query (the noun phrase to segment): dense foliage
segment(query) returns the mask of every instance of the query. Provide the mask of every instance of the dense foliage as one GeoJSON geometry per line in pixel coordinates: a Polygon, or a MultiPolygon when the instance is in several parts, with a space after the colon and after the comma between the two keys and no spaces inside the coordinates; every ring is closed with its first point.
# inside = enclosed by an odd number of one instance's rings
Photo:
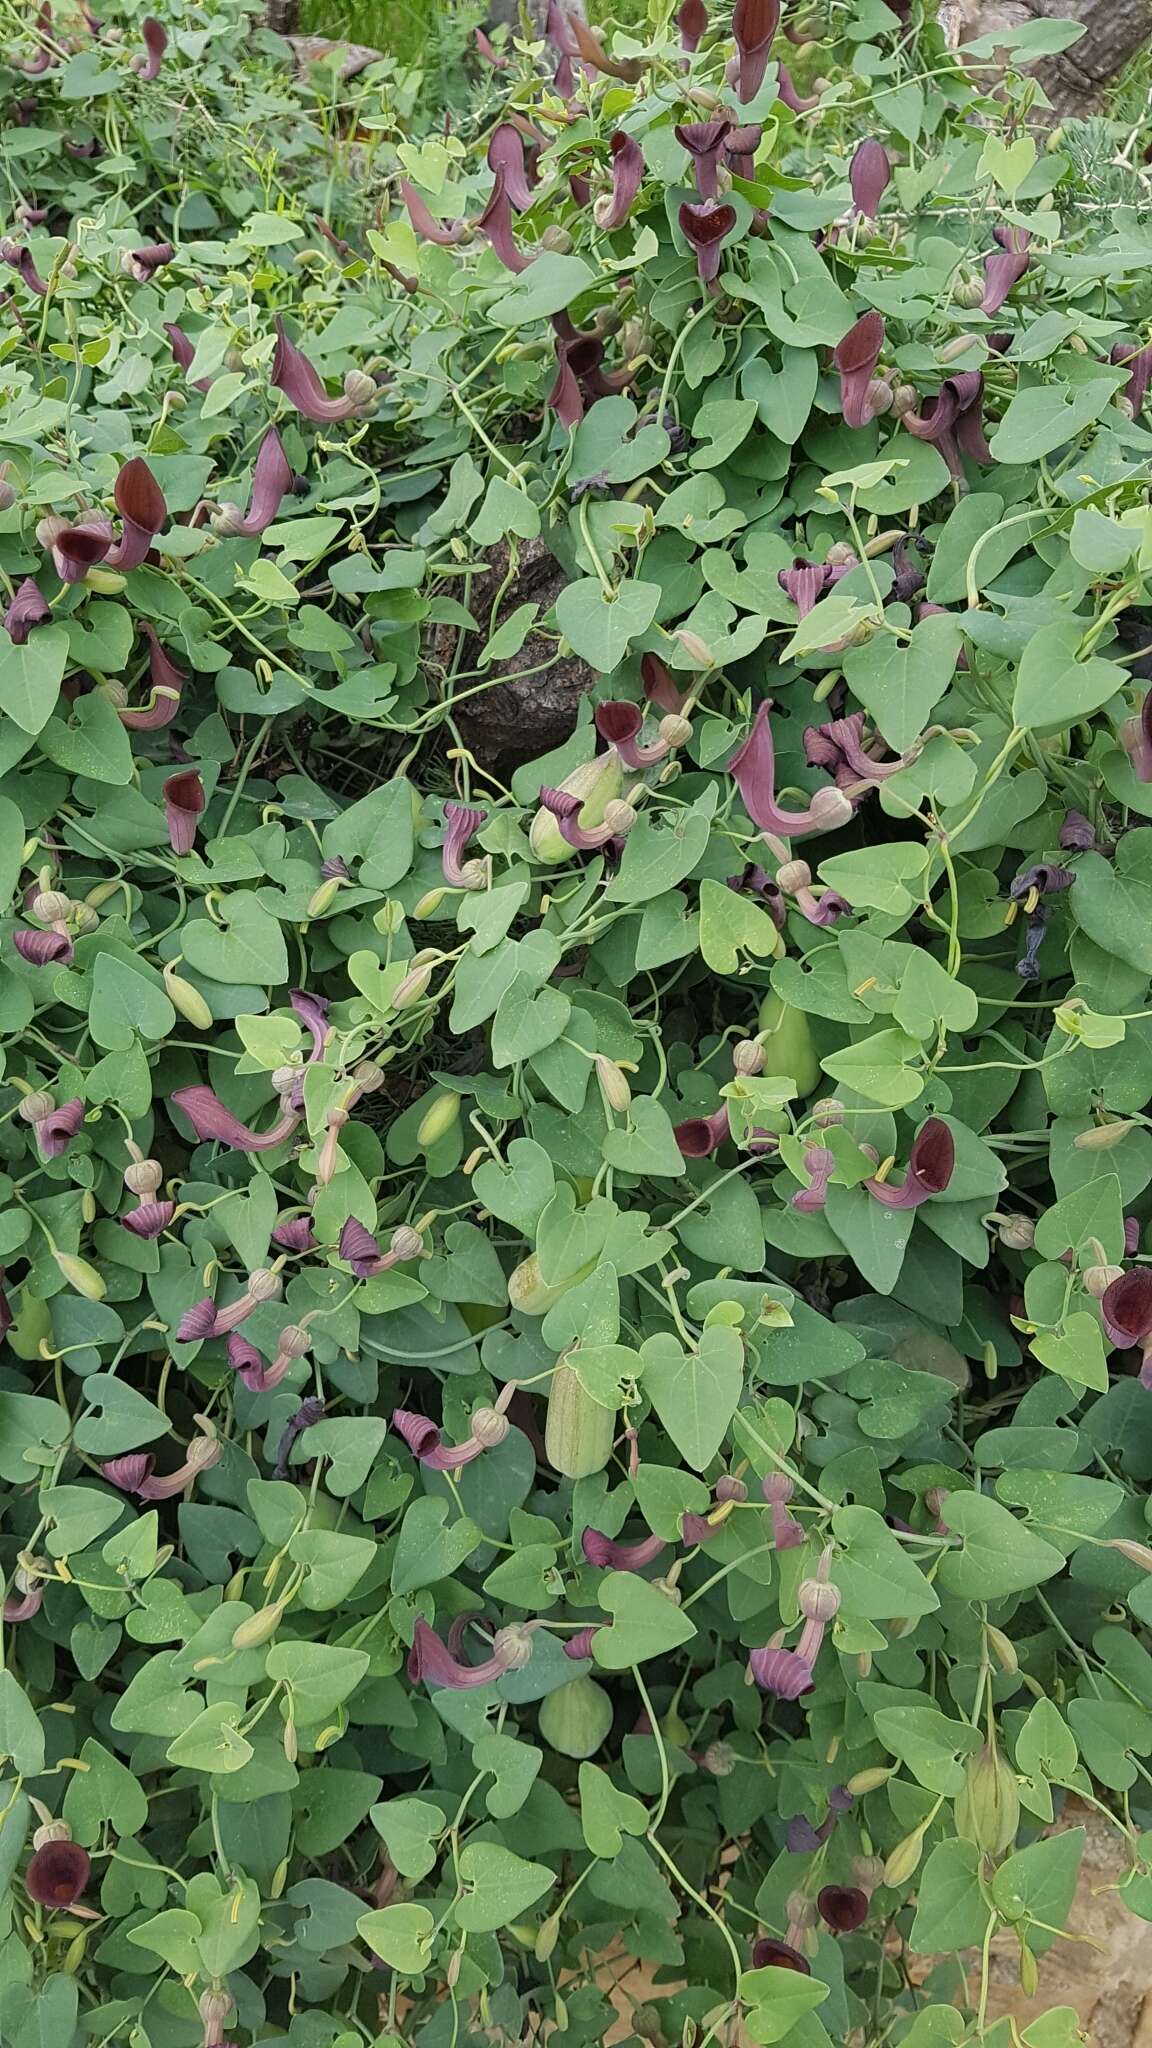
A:
{"type": "MultiPolygon", "coordinates": [[[[946,2048],[1012,2033],[989,2009],[992,1957],[1010,1954],[1028,1991],[1073,1904],[1087,1807],[1117,1831],[1124,1907],[1152,1919],[1152,1548],[1152,1265],[1152,721],[1147,706],[1152,228],[1137,134],[1103,119],[1052,131],[1036,82],[877,0],[841,5],[816,48],[766,0],[710,23],[701,0],[603,40],[553,9],[548,42],[481,41],[466,110],[433,132],[401,65],[293,79],[281,44],[224,1],[152,19],[45,10],[7,33],[0,499],[0,943],[3,1574],[0,2039],[55,2048],[600,2041],[621,2007],[628,2040],[946,2048]]],[[[1043,20],[1007,38],[1024,62],[1076,34],[1043,20]]],[[[1064,2048],[1076,2026],[1066,2010],[1027,2029],[1030,2048],[1064,2048]]]]}

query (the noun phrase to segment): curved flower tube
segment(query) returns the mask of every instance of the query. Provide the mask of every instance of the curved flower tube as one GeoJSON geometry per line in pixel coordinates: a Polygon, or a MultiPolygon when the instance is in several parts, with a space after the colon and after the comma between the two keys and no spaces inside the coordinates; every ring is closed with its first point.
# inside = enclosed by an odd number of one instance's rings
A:
{"type": "Polygon", "coordinates": [[[755,170],[755,157],[763,137],[763,124],[753,123],[731,128],[724,146],[725,159],[733,176],[752,180],[755,170]]]}
{"type": "Polygon", "coordinates": [[[294,1132],[300,1121],[300,1113],[286,1112],[268,1132],[260,1134],[253,1131],[228,1110],[212,1088],[205,1084],[195,1084],[174,1092],[171,1099],[191,1123],[195,1136],[202,1142],[217,1141],[231,1148],[250,1152],[272,1150],[294,1132]]]}
{"type": "Polygon", "coordinates": [[[773,1544],[778,1551],[799,1547],[805,1542],[805,1532],[798,1520],[787,1512],[787,1506],[794,1494],[794,1483],[788,1474],[775,1471],[761,1480],[762,1493],[771,1510],[773,1544]]]}
{"type": "Polygon", "coordinates": [[[677,715],[682,715],[688,694],[680,691],[663,661],[654,653],[645,653],[641,659],[641,677],[645,697],[648,702],[658,705],[663,711],[677,715]]]}
{"type": "Polygon", "coordinates": [[[601,41],[579,11],[568,16],[568,27],[580,58],[587,67],[605,76],[609,76],[630,84],[636,84],[644,73],[644,63],[638,58],[615,58],[606,51],[601,41]]]}
{"type": "Polygon", "coordinates": [[[737,81],[737,96],[743,104],[755,98],[765,76],[772,43],[780,20],[780,0],[736,0],[732,18],[732,33],[736,44],[738,64],[737,81]]]}
{"type": "Polygon", "coordinates": [[[622,800],[613,799],[606,805],[603,822],[595,827],[581,827],[577,820],[584,803],[580,796],[559,789],[540,787],[539,804],[555,818],[561,835],[568,844],[580,851],[596,850],[630,831],[636,817],[634,808],[622,800]]]}
{"type": "Polygon", "coordinates": [[[302,416],[315,423],[330,423],[361,415],[376,387],[367,388],[372,381],[359,372],[348,373],[344,395],[337,399],[329,397],[314,364],[289,340],[283,318],[278,316],[276,322],[277,343],[269,378],[271,385],[280,390],[302,416]],[[354,383],[351,392],[347,387],[350,381],[354,383]]]}
{"type": "Polygon", "coordinates": [[[114,501],[123,521],[121,539],[106,552],[105,561],[109,568],[124,571],[132,570],[144,562],[155,538],[167,522],[168,512],[163,494],[144,458],[133,457],[121,466],[114,485],[114,501]]]}
{"type": "Polygon", "coordinates": [[[104,1478],[120,1490],[145,1501],[157,1501],[173,1498],[190,1486],[198,1475],[219,1463],[223,1453],[223,1444],[217,1439],[201,1435],[192,1439],[188,1446],[184,1463],[166,1477],[155,1477],[153,1454],[139,1452],[126,1454],[103,1463],[101,1469],[104,1478]]]}
{"type": "Polygon", "coordinates": [[[91,568],[103,562],[113,544],[113,531],[110,523],[97,517],[71,524],[65,521],[55,524],[49,544],[54,567],[62,582],[66,585],[83,582],[91,568]]]}
{"type": "Polygon", "coordinates": [[[580,423],[584,414],[584,404],[579,382],[569,360],[570,346],[557,338],[555,345],[557,365],[556,377],[545,401],[547,406],[556,416],[564,428],[570,432],[580,423]]]}
{"type": "Polygon", "coordinates": [[[783,104],[795,113],[806,113],[820,104],[820,94],[807,96],[799,94],[793,82],[789,68],[783,63],[778,63],[778,97],[783,104]]]}
{"type": "Polygon", "coordinates": [[[980,464],[990,463],[993,458],[986,441],[983,420],[983,378],[980,372],[960,372],[944,381],[938,394],[925,400],[921,411],[902,414],[902,423],[914,437],[936,443],[954,476],[963,477],[963,454],[980,464]]]}
{"type": "Polygon", "coordinates": [[[586,1561],[596,1567],[625,1572],[638,1572],[659,1557],[667,1546],[663,1539],[653,1534],[631,1545],[617,1542],[593,1528],[585,1527],[581,1537],[581,1547],[586,1561]]]}
{"type": "Polygon", "coordinates": [[[145,47],[144,55],[135,54],[131,60],[132,68],[136,71],[142,82],[151,82],[158,76],[168,44],[168,33],[156,18],[149,16],[142,21],[141,32],[145,47]]]}
{"type": "Polygon", "coordinates": [[[833,351],[832,362],[840,377],[840,405],[845,424],[854,429],[867,424],[877,415],[869,397],[869,389],[886,336],[883,318],[878,311],[870,310],[861,316],[841,339],[833,351]]]}
{"type": "Polygon", "coordinates": [[[606,700],[597,706],[594,715],[598,733],[611,746],[615,748],[625,766],[633,770],[642,770],[663,760],[675,747],[684,743],[691,731],[688,721],[673,714],[661,720],[659,739],[648,743],[640,743],[638,736],[643,727],[644,717],[640,707],[626,700],[606,700]]]}
{"type": "Polygon", "coordinates": [[[790,838],[831,830],[847,822],[853,813],[853,803],[846,793],[832,785],[817,791],[804,812],[785,811],[776,803],[774,745],[770,720],[772,700],[766,697],[759,706],[751,733],[728,765],[745,808],[759,830],[790,838]]]}
{"type": "Polygon", "coordinates": [[[14,597],[4,612],[2,623],[13,645],[24,645],[32,631],[50,621],[51,609],[32,577],[25,577],[18,586],[14,597]]]}
{"type": "Polygon", "coordinates": [[[18,928],[12,934],[13,943],[18,953],[30,964],[37,966],[61,963],[70,964],[74,957],[74,947],[71,937],[64,931],[18,928]]]}
{"type": "Polygon", "coordinates": [[[706,1117],[689,1118],[674,1126],[675,1141],[684,1158],[704,1158],[715,1152],[731,1135],[727,1104],[722,1104],[720,1108],[706,1117]]]}
{"type": "Polygon", "coordinates": [[[521,1668],[529,1662],[532,1654],[532,1640],[528,1624],[507,1626],[494,1635],[490,1657],[477,1666],[466,1666],[459,1662],[426,1622],[417,1618],[407,1666],[408,1677],[414,1683],[424,1681],[434,1690],[456,1690],[475,1689],[495,1682],[509,1670],[521,1668]]]}
{"type": "MultiPolygon", "coordinates": [[[[1138,714],[1124,722],[1119,736],[1121,743],[1128,755],[1137,779],[1144,783],[1152,782],[1152,690],[1145,694],[1138,714]]],[[[1095,834],[1093,833],[1089,844],[1095,844],[1095,834]]]]}
{"type": "Polygon", "coordinates": [[[307,1064],[313,1064],[322,1056],[328,1033],[328,999],[305,990],[295,989],[289,993],[290,1007],[312,1037],[312,1047],[307,1064]]]}
{"type": "Polygon", "coordinates": [[[603,194],[594,204],[593,213],[596,225],[603,230],[610,232],[622,226],[628,218],[642,183],[645,172],[645,163],[640,145],[622,130],[617,130],[610,138],[612,165],[612,186],[610,194],[603,194]]]}
{"type": "Polygon", "coordinates": [[[174,246],[169,242],[160,242],[125,251],[121,255],[121,265],[137,283],[146,284],[153,278],[157,270],[172,262],[176,254],[174,246]]]}
{"type": "Polygon", "coordinates": [[[13,238],[7,236],[0,239],[0,260],[18,272],[22,280],[35,295],[42,297],[47,295],[48,285],[38,272],[31,252],[13,238]]]}
{"type": "Polygon", "coordinates": [[[861,781],[878,783],[908,766],[912,755],[903,755],[890,762],[878,762],[863,745],[865,713],[860,712],[805,729],[803,740],[805,756],[810,765],[833,770],[838,787],[847,788],[861,781]]]}
{"type": "Polygon", "coordinates": [[[1127,367],[1129,378],[1122,394],[1132,407],[1133,416],[1138,419],[1143,409],[1152,377],[1152,341],[1142,347],[1129,340],[1121,340],[1112,345],[1109,358],[1111,365],[1127,367]]]}
{"type": "Polygon", "coordinates": [[[279,430],[271,425],[264,433],[257,454],[247,512],[228,501],[221,505],[213,523],[215,531],[227,538],[252,537],[262,534],[275,519],[284,497],[293,491],[295,478],[285,452],[279,430]]]}
{"type": "Polygon", "coordinates": [[[994,314],[1002,306],[1011,290],[1030,267],[1029,247],[1032,238],[1030,230],[997,224],[992,230],[1000,250],[987,254],[983,260],[985,287],[979,309],[986,315],[994,314]]]}
{"type": "Polygon", "coordinates": [[[824,594],[859,565],[854,555],[844,562],[815,564],[801,557],[795,557],[791,568],[779,571],[777,575],[778,584],[796,605],[799,619],[806,618],[824,594]]]}
{"type": "Polygon", "coordinates": [[[300,1437],[324,1418],[326,1411],[326,1403],[321,1397],[311,1396],[304,1399],[284,1427],[278,1440],[276,1456],[272,1474],[273,1479],[284,1479],[288,1477],[291,1454],[295,1444],[300,1437]]]}
{"type": "Polygon", "coordinates": [[[285,1249],[299,1253],[310,1251],[318,1247],[310,1215],[300,1215],[277,1222],[271,1233],[271,1241],[285,1249]]]}
{"type": "Polygon", "coordinates": [[[362,1279],[373,1277],[422,1255],[424,1248],[420,1234],[409,1226],[399,1226],[392,1234],[388,1253],[382,1255],[378,1241],[356,1218],[348,1217],[341,1230],[338,1247],[340,1256],[346,1260],[356,1277],[362,1279]]]}
{"type": "Polygon", "coordinates": [[[149,622],[141,621],[141,628],[148,640],[150,648],[149,674],[151,689],[148,703],[140,710],[117,705],[117,713],[122,724],[129,730],[160,730],[171,722],[179,708],[186,674],[177,668],[161,645],[154,628],[149,622]]]}
{"type": "MultiPolygon", "coordinates": [[[[177,365],[186,375],[195,357],[195,347],[192,341],[178,324],[171,322],[164,322],[164,331],[168,339],[173,358],[177,365]]],[[[204,378],[192,380],[195,389],[206,392],[211,386],[211,379],[204,378]]]]}
{"type": "Polygon", "coordinates": [[[686,201],[679,207],[679,223],[681,230],[696,255],[699,278],[706,284],[715,281],[719,269],[722,241],[735,225],[737,217],[735,208],[728,204],[707,201],[697,205],[686,201]]]}
{"type": "Polygon", "coordinates": [[[49,1159],[62,1155],[82,1126],[85,1115],[85,1105],[81,1099],[73,1098],[36,1119],[33,1127],[42,1158],[49,1159]]]}
{"type": "Polygon", "coordinates": [[[507,188],[506,176],[502,168],[496,171],[492,191],[484,208],[475,223],[477,230],[485,236],[499,259],[509,271],[519,275],[528,267],[532,259],[517,247],[513,230],[512,204],[507,188]]]}
{"type": "Polygon", "coordinates": [[[867,221],[874,220],[879,211],[880,205],[891,178],[891,163],[887,150],[876,140],[870,138],[860,142],[853,155],[849,170],[849,179],[854,209],[857,215],[867,221]]]}
{"type": "Polygon", "coordinates": [[[802,1164],[811,1177],[808,1186],[799,1190],[790,1197],[791,1206],[803,1215],[822,1212],[825,1206],[828,1188],[837,1163],[835,1155],[826,1147],[815,1145],[806,1147],[802,1164]]]}
{"type": "Polygon", "coordinates": [[[2,1612],[4,1622],[9,1625],[21,1623],[34,1617],[41,1609],[43,1602],[43,1585],[22,1567],[18,1566],[12,1577],[12,1590],[4,1599],[2,1612]]]}
{"type": "Polygon", "coordinates": [[[183,769],[165,779],[162,788],[169,842],[173,852],[183,857],[194,850],[199,818],[205,808],[206,796],[200,775],[195,769],[183,769]]]}
{"type": "Polygon", "coordinates": [[[917,1134],[912,1146],[903,1183],[898,1189],[871,1177],[863,1184],[873,1198],[887,1208],[905,1210],[917,1207],[949,1186],[955,1166],[955,1144],[951,1130],[941,1118],[928,1118],[917,1134]]]}
{"type": "Polygon", "coordinates": [[[488,144],[486,161],[492,173],[502,172],[506,192],[512,206],[519,212],[527,210],[533,204],[533,196],[526,163],[523,137],[513,123],[503,120],[494,130],[488,144]]]}
{"type": "Polygon", "coordinates": [[[705,0],[682,0],[675,18],[680,37],[681,49],[687,54],[692,54],[696,51],[703,36],[707,32],[709,18],[705,0]]]}
{"type": "Polygon", "coordinates": [[[678,123],[674,131],[676,138],[690,155],[698,194],[702,200],[715,200],[719,197],[718,170],[733,126],[731,118],[726,112],[708,121],[678,123]]]}
{"type": "Polygon", "coordinates": [[[763,1648],[751,1651],[748,1660],[748,1667],[757,1685],[763,1690],[783,1700],[793,1701],[814,1687],[814,1676],[811,1666],[795,1652],[770,1643],[763,1648]]]}
{"type": "Polygon", "coordinates": [[[483,29],[477,28],[474,33],[474,40],[477,52],[483,60],[493,69],[502,70],[508,67],[509,59],[496,51],[483,29]]]}
{"type": "Polygon", "coordinates": [[[481,859],[464,862],[460,858],[468,843],[488,817],[484,808],[465,806],[449,800],[444,804],[443,814],[447,829],[441,851],[442,874],[449,886],[471,890],[483,887],[487,876],[487,864],[481,859]]]}
{"type": "Polygon", "coordinates": [[[606,1624],[595,1624],[574,1632],[563,1644],[564,1654],[573,1661],[579,1661],[592,1657],[592,1644],[599,1628],[606,1624]]]}

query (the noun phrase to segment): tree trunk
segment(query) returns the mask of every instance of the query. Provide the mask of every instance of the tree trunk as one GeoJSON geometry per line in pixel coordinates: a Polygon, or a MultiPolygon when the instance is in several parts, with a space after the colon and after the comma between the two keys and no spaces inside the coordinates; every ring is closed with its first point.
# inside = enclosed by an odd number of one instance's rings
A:
{"type": "Polygon", "coordinates": [[[1036,64],[1035,73],[1058,112],[1072,114],[1095,111],[1101,104],[1107,87],[1152,37],[1152,0],[1053,0],[1031,0],[1032,11],[1041,17],[1078,19],[1086,25],[1086,34],[1067,51],[1036,64]]]}
{"type": "Polygon", "coordinates": [[[285,36],[293,35],[299,30],[300,0],[267,0],[266,26],[275,32],[285,36]]]}

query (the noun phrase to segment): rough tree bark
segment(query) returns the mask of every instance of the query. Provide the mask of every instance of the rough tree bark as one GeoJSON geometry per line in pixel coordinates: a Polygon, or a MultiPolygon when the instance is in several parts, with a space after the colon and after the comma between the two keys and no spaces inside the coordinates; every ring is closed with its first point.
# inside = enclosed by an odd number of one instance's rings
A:
{"type": "Polygon", "coordinates": [[[1050,18],[1073,18],[1084,22],[1087,34],[1071,49],[1036,66],[1036,74],[1056,109],[1070,114],[1094,109],[1101,104],[1108,85],[1152,38],[1152,0],[1081,0],[1070,7],[1065,0],[1035,0],[1032,12],[1050,18]]]}

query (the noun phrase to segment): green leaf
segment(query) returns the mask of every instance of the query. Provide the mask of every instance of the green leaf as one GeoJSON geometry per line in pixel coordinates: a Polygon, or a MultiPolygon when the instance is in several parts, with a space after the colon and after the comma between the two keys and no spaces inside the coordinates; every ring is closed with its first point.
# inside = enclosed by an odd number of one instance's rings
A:
{"type": "Polygon", "coordinates": [[[980,1853],[975,1845],[963,1840],[945,1840],[933,1849],[918,1880],[917,1910],[909,1938],[910,1946],[916,1954],[950,1954],[982,1944],[990,1917],[980,1885],[980,1853]]]}
{"type": "Polygon", "coordinates": [[[216,907],[223,924],[195,918],[185,925],[180,939],[185,959],[194,970],[215,982],[253,984],[260,988],[283,984],[289,977],[288,957],[280,924],[250,891],[236,891],[217,897],[216,907]]]}
{"type": "Polygon", "coordinates": [[[550,987],[537,989],[529,978],[518,973],[501,996],[491,1030],[491,1058],[497,1068],[506,1067],[529,1059],[559,1038],[567,1027],[572,1007],[569,997],[560,990],[550,987]]]}
{"type": "Polygon", "coordinates": [[[931,1584],[876,1510],[859,1504],[840,1508],[833,1517],[833,1531],[844,1552],[837,1560],[836,1576],[845,1612],[869,1620],[919,1616],[936,1611],[940,1602],[931,1584]]]}
{"type": "Polygon", "coordinates": [[[468,1517],[459,1516],[446,1526],[452,1504],[443,1498],[424,1496],[412,1502],[406,1512],[397,1544],[392,1573],[392,1589],[395,1594],[410,1593],[450,1577],[482,1541],[482,1531],[468,1517]]]}
{"type": "Polygon", "coordinates": [[[0,641],[0,709],[23,731],[31,735],[39,734],[53,715],[69,655],[69,634],[63,626],[47,625],[32,632],[23,645],[14,644],[6,633],[0,641]]]}
{"type": "Polygon", "coordinates": [[[671,1118],[661,1103],[652,1097],[633,1097],[626,1114],[626,1123],[612,1125],[605,1133],[601,1147],[603,1155],[609,1165],[631,1174],[664,1177],[681,1177],[685,1170],[685,1160],[677,1145],[671,1118]]]}
{"type": "Polygon", "coordinates": [[[611,1625],[598,1628],[593,1641],[593,1655],[596,1663],[607,1670],[624,1670],[666,1653],[696,1636],[693,1620],[656,1587],[632,1572],[611,1572],[605,1575],[597,1591],[601,1607],[613,1617],[611,1625]]]}
{"type": "Polygon", "coordinates": [[[620,867],[604,892],[607,902],[641,903],[673,889],[691,874],[707,848],[717,799],[716,789],[712,786],[688,809],[681,807],[657,817],[642,813],[626,840],[620,867]]]}
{"type": "Polygon", "coordinates": [[[596,282],[593,272],[581,257],[545,251],[538,254],[527,270],[521,273],[510,288],[488,308],[488,317],[499,326],[520,327],[563,311],[572,301],[596,282]]]}
{"type": "Polygon", "coordinates": [[[936,1578],[941,1589],[965,1600],[995,1600],[1041,1583],[1063,1568],[1063,1554],[1037,1536],[1005,1508],[987,1496],[957,1489],[948,1493],[941,1513],[949,1531],[962,1538],[962,1548],[944,1552],[936,1578]]]}
{"type": "Polygon", "coordinates": [[[531,1790],[543,1762],[543,1753],[531,1744],[519,1741],[506,1733],[493,1733],[483,1737],[472,1745],[472,1759],[477,1770],[491,1773],[495,1782],[487,1788],[485,1798],[489,1813],[498,1819],[509,1819],[519,1811],[531,1790]]]}
{"type": "Polygon", "coordinates": [[[24,1690],[10,1671],[4,1669],[0,1674],[0,1759],[9,1760],[21,1776],[29,1778],[38,1776],[45,1766],[45,1742],[41,1724],[24,1690]]]}
{"type": "Polygon", "coordinates": [[[736,893],[724,884],[709,878],[700,883],[699,947],[706,964],[718,973],[735,974],[747,971],[740,955],[748,955],[750,960],[774,957],[779,949],[779,935],[771,917],[748,897],[736,893]]]}
{"type": "Polygon", "coordinates": [[[902,1031],[892,1029],[879,1032],[822,1060],[824,1071],[853,1088],[868,1100],[889,1109],[905,1107],[918,1100],[924,1088],[924,1078],[905,1063],[922,1055],[919,1043],[902,1031]]]}
{"type": "Polygon", "coordinates": [[[1034,464],[1064,443],[1076,440],[1085,428],[1104,414],[1120,381],[1105,372],[1075,387],[1059,382],[1038,385],[1016,392],[988,443],[997,463],[1014,464],[1034,464]]]}
{"type": "Polygon", "coordinates": [[[438,1856],[436,1843],[445,1830],[445,1818],[439,1808],[417,1798],[396,1798],[374,1806],[370,1816],[401,1876],[416,1883],[435,1867],[438,1856]]]}
{"type": "Polygon", "coordinates": [[[1113,863],[1094,851],[1080,855],[1076,864],[1076,878],[1069,895],[1072,914],[1080,928],[1106,953],[1117,957],[1147,975],[1152,975],[1152,828],[1139,828],[1123,834],[1113,863]]]}
{"type": "Polygon", "coordinates": [[[372,1951],[391,1968],[406,1976],[421,1976],[428,1966],[436,1923],[433,1915],[425,1906],[401,1902],[361,1915],[356,1924],[358,1933],[372,1951]]]}
{"type": "Polygon", "coordinates": [[[253,1748],[237,1725],[242,1713],[240,1705],[226,1701],[222,1701],[204,1708],[168,1746],[166,1753],[169,1762],[176,1767],[202,1771],[214,1775],[229,1775],[242,1769],[254,1754],[253,1748]]]}
{"type": "Polygon", "coordinates": [[[998,1911],[1038,1952],[1049,1946],[1056,1935],[1040,1930],[1032,1931],[1031,1922],[1042,1922],[1046,1929],[1058,1930],[1064,1924],[1074,1899],[1086,1836],[1083,1827],[1074,1827],[1045,1838],[1009,1856],[991,1876],[991,1894],[998,1911]]]}
{"type": "Polygon", "coordinates": [[[458,1870],[465,1894],[457,1900],[454,1910],[457,1924],[466,1933],[492,1932],[515,1920],[547,1892],[557,1879],[548,1866],[524,1860],[498,1843],[471,1841],[461,1851],[458,1870]]]}
{"type": "Polygon", "coordinates": [[[92,994],[89,1006],[89,1026],[95,1043],[106,1050],[126,1051],[134,1044],[137,1035],[152,1041],[162,1040],[174,1030],[177,1013],[159,981],[109,951],[98,954],[93,968],[92,994]]]}
{"type": "MultiPolygon", "coordinates": [[[[129,735],[109,698],[100,689],[77,699],[67,720],[51,716],[40,731],[39,746],[45,757],[73,775],[106,784],[125,785],[133,779],[134,765],[129,735]]],[[[33,633],[29,645],[34,646],[40,636],[33,633]]]]}
{"type": "Polygon", "coordinates": [[[620,1853],[624,1833],[639,1837],[647,1833],[648,1811],[638,1799],[617,1789],[606,1771],[592,1762],[581,1762],[578,1776],[581,1825],[586,1845],[593,1857],[612,1859],[620,1853]]]}
{"type": "Polygon", "coordinates": [[[743,1387],[743,1341],[737,1329],[718,1324],[704,1327],[694,1350],[686,1350],[671,1332],[657,1333],[642,1344],[640,1354],[644,1364],[644,1389],[677,1449],[693,1469],[701,1471],[710,1463],[723,1441],[743,1387]]]}
{"type": "Polygon", "coordinates": [[[576,654],[601,673],[610,673],[620,666],[632,641],[648,630],[662,596],[659,584],[625,579],[610,599],[595,576],[566,584],[554,606],[557,626],[576,654]]]}
{"type": "Polygon", "coordinates": [[[183,1908],[170,1908],[127,1930],[127,1939],[163,1959],[178,1975],[192,1977],[197,1975],[200,1967],[199,1940],[203,1930],[201,1922],[195,1914],[183,1908]]]}
{"type": "Polygon", "coordinates": [[[1085,632],[1083,621],[1063,620],[1041,628],[1029,640],[1018,669],[1013,704],[1013,719],[1018,726],[1048,732],[1087,716],[1124,690],[1126,671],[1114,663],[1093,656],[1080,660],[1078,651],[1085,632]]]}
{"type": "MultiPolygon", "coordinates": [[[[830,1987],[815,1977],[802,1975],[794,1970],[770,1965],[744,1972],[740,1980],[740,2000],[749,2008],[743,2025],[748,2041],[757,2044],[774,2044],[790,2036],[804,2018],[830,1997],[830,1987]]],[[[812,2036],[802,2032],[806,2048],[820,2048],[829,2038],[822,2026],[812,2036]]]]}
{"type": "Polygon", "coordinates": [[[1089,1310],[1080,1310],[1067,1315],[1059,1331],[1043,1333],[1030,1339],[1030,1350],[1042,1364],[1072,1385],[1086,1387],[1101,1393],[1108,1390],[1109,1376],[1103,1336],[1099,1323],[1089,1310]]]}
{"type": "Polygon", "coordinates": [[[851,691],[870,714],[881,735],[895,752],[903,752],[919,737],[935,705],[950,687],[963,641],[959,620],[948,613],[928,615],[915,626],[907,643],[899,643],[889,634],[878,634],[862,646],[845,651],[844,670],[851,691]]]}
{"type": "Polygon", "coordinates": [[[967,1723],[955,1721],[928,1704],[881,1708],[872,1716],[876,1735],[884,1746],[906,1766],[925,1789],[955,1798],[965,1784],[965,1769],[960,1759],[971,1755],[981,1746],[981,1733],[967,1723]]]}

